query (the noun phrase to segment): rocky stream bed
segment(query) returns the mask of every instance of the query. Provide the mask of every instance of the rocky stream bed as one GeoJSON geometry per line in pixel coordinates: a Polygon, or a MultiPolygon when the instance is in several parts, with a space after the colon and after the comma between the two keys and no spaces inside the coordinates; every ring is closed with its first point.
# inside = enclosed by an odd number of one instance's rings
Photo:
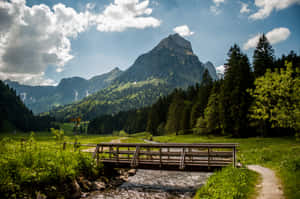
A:
{"type": "Polygon", "coordinates": [[[170,171],[148,170],[138,170],[135,175],[126,173],[126,174],[120,177],[121,181],[118,185],[108,187],[101,191],[94,191],[81,198],[92,199],[147,199],[184,198],[188,199],[193,197],[197,189],[203,185],[211,174],[207,172],[192,172],[170,171]]]}

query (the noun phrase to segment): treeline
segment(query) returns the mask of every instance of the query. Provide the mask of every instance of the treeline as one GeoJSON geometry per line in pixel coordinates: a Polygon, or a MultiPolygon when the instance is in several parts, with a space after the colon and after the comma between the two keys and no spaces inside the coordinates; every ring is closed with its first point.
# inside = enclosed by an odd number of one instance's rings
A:
{"type": "Polygon", "coordinates": [[[253,59],[253,66],[251,67],[248,57],[240,50],[239,46],[235,45],[230,48],[225,69],[224,79],[213,81],[209,75],[208,70],[204,73],[201,85],[197,84],[188,88],[187,90],[176,89],[169,95],[165,97],[161,97],[157,102],[150,107],[141,109],[124,112],[114,115],[107,115],[99,117],[91,121],[88,128],[88,133],[105,134],[110,134],[114,131],[124,130],[129,133],[133,133],[145,131],[151,132],[154,135],[161,135],[166,133],[187,134],[185,133],[208,134],[220,134],[230,136],[239,137],[258,136],[256,135],[267,136],[290,135],[300,132],[300,56],[291,51],[287,56],[283,55],[280,59],[275,59],[274,51],[266,37],[262,35],[254,52],[253,59]]]}
{"type": "Polygon", "coordinates": [[[27,108],[22,101],[16,94],[15,90],[14,90],[0,80],[0,132],[13,132],[16,130],[20,130],[25,132],[33,130],[37,131],[46,130],[50,129],[51,123],[54,119],[48,116],[41,117],[32,115],[34,114],[27,108]]]}

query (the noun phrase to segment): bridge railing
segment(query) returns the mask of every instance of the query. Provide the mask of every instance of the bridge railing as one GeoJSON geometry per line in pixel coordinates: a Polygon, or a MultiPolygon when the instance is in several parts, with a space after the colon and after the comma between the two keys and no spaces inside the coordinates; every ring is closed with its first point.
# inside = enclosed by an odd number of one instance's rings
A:
{"type": "Polygon", "coordinates": [[[184,169],[187,167],[222,167],[231,164],[235,167],[236,165],[236,149],[239,144],[231,143],[208,143],[194,144],[172,143],[145,144],[143,143],[101,143],[96,145],[94,155],[97,159],[97,163],[102,162],[108,165],[124,166],[136,168],[150,167],[156,167],[161,168],[167,166],[177,167],[180,169],[184,169]]]}

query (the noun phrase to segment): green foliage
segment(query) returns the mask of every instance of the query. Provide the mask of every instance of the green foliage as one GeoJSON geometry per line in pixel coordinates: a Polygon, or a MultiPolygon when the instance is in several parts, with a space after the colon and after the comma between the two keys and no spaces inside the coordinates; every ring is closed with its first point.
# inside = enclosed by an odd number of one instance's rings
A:
{"type": "Polygon", "coordinates": [[[74,179],[80,175],[82,175],[88,178],[95,178],[99,173],[99,169],[90,155],[78,152],[74,152],[68,148],[63,152],[60,145],[47,145],[36,142],[32,134],[28,139],[20,141],[4,138],[0,142],[0,190],[0,198],[35,198],[37,192],[41,192],[47,195],[52,195],[52,198],[66,196],[68,191],[64,185],[65,183],[68,184],[74,179]]]}
{"type": "Polygon", "coordinates": [[[279,71],[271,72],[269,69],[264,76],[260,77],[255,80],[255,89],[248,91],[254,99],[254,102],[251,108],[251,113],[250,117],[254,119],[259,120],[270,122],[273,128],[275,127],[290,128],[294,129],[298,134],[300,131],[300,95],[299,97],[300,89],[300,70],[293,70],[291,62],[286,65],[286,69],[281,69],[279,73],[279,71]]]}
{"type": "Polygon", "coordinates": [[[54,136],[55,140],[59,143],[61,143],[65,140],[64,131],[61,129],[55,129],[51,128],[51,131],[54,136]]]}
{"type": "Polygon", "coordinates": [[[259,176],[254,172],[244,168],[239,169],[237,168],[227,167],[218,172],[217,172],[210,176],[207,182],[196,194],[195,199],[244,199],[248,198],[254,191],[255,185],[259,176]]]}

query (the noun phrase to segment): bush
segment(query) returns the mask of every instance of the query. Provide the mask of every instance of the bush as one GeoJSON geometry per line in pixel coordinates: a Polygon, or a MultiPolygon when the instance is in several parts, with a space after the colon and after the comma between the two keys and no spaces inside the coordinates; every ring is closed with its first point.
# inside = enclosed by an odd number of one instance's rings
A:
{"type": "Polygon", "coordinates": [[[195,199],[245,199],[249,197],[254,191],[255,186],[258,176],[256,173],[245,168],[239,168],[227,167],[217,172],[212,175],[204,186],[200,188],[195,197],[195,199]]]}

